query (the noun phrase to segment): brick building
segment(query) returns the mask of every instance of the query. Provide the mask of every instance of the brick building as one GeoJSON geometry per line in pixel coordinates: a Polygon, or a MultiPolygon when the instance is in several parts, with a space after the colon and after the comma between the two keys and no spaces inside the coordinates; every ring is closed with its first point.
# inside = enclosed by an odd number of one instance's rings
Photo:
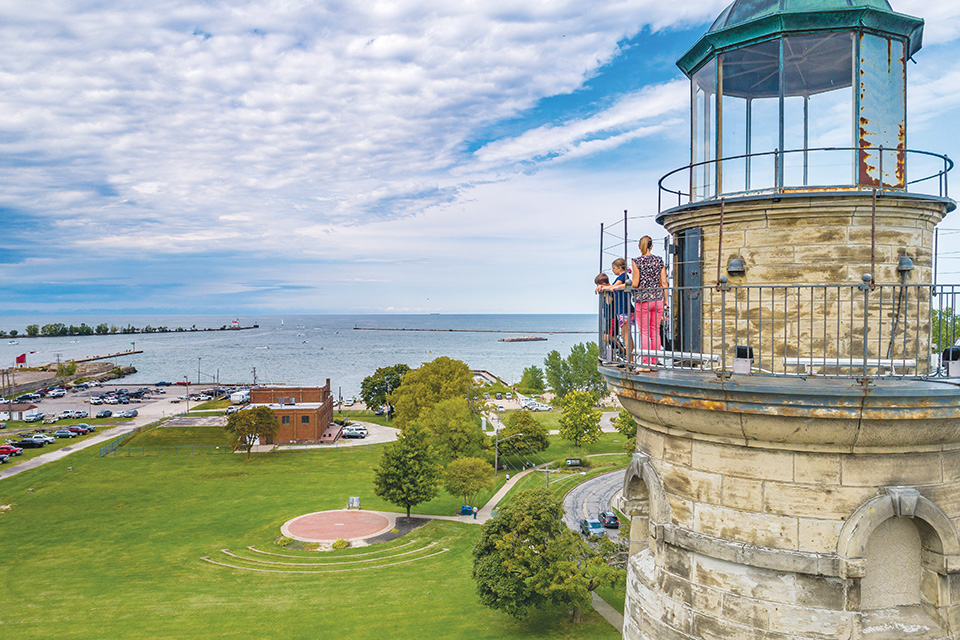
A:
{"type": "Polygon", "coordinates": [[[273,441],[266,444],[334,442],[340,437],[340,426],[332,424],[333,412],[333,401],[330,389],[330,380],[322,387],[265,387],[250,390],[250,407],[265,406],[271,409],[278,420],[279,428],[273,441]]]}

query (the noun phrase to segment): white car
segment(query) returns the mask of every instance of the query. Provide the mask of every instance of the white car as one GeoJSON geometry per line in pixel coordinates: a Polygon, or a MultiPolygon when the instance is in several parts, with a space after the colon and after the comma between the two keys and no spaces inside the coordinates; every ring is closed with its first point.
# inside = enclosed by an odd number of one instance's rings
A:
{"type": "Polygon", "coordinates": [[[56,442],[56,438],[45,434],[41,434],[37,433],[38,434],[34,434],[29,438],[36,440],[41,440],[49,444],[56,442]]]}
{"type": "Polygon", "coordinates": [[[65,410],[60,412],[57,416],[58,419],[70,419],[74,417],[74,413],[73,410],[65,410]]]}
{"type": "Polygon", "coordinates": [[[103,404],[103,402],[102,398],[95,396],[90,398],[89,403],[92,405],[99,405],[103,404]]]}
{"type": "Polygon", "coordinates": [[[60,398],[66,396],[66,391],[62,389],[57,388],[50,391],[47,395],[51,398],[60,398]]]}

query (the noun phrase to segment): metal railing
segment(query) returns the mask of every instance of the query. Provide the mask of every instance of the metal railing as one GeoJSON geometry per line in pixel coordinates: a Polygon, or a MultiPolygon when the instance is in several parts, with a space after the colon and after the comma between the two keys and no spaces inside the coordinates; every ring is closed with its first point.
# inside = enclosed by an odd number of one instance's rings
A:
{"type": "MultiPolygon", "coordinates": [[[[635,303],[644,291],[627,288],[622,292],[599,294],[598,335],[602,362],[641,368],[687,370],[775,376],[819,376],[845,378],[927,378],[948,376],[946,358],[941,354],[960,340],[960,285],[878,285],[867,276],[858,284],[729,286],[725,281],[715,287],[669,287],[664,300],[667,310],[661,319],[655,314],[656,302],[635,303]]],[[[661,296],[659,288],[648,292],[651,298],[661,296]]]]}
{"type": "Polygon", "coordinates": [[[746,196],[751,194],[814,191],[857,191],[872,190],[917,193],[945,198],[949,197],[947,173],[954,167],[953,161],[945,155],[919,150],[876,147],[822,147],[817,148],[778,150],[730,156],[693,163],[667,173],[658,182],[658,211],[687,203],[706,201],[723,196],[746,196]],[[916,159],[910,164],[928,163],[917,171],[921,178],[906,180],[907,157],[916,159]],[[836,179],[845,172],[850,175],[849,182],[836,179]],[[830,157],[838,157],[840,161],[831,161],[830,157]]]}

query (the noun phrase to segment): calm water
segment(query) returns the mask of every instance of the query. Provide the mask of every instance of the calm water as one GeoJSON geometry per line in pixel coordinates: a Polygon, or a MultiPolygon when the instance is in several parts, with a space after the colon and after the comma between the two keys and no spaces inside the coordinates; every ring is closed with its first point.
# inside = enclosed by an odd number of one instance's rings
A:
{"type": "MultiPolygon", "coordinates": [[[[518,380],[524,368],[534,364],[542,367],[545,355],[555,348],[565,357],[575,343],[596,340],[596,317],[592,315],[405,315],[347,316],[311,315],[239,318],[244,327],[258,321],[260,328],[233,332],[209,332],[45,338],[16,338],[20,345],[8,345],[9,338],[0,339],[0,365],[10,366],[18,354],[28,353],[28,365],[64,360],[129,350],[133,341],[144,353],[115,359],[116,363],[136,366],[138,373],[124,380],[132,384],[198,379],[198,357],[202,382],[220,380],[227,383],[252,381],[255,367],[257,382],[320,385],[329,377],[333,388],[341,387],[344,397],[358,394],[361,380],[377,368],[403,362],[412,368],[442,355],[465,361],[472,369],[486,369],[511,382],[518,380]],[[548,341],[507,343],[497,341],[512,334],[451,332],[447,329],[478,329],[500,331],[519,331],[526,335],[544,335],[548,341]],[[440,329],[444,331],[357,331],[354,327],[440,329]],[[584,333],[547,335],[548,331],[576,331],[584,333]]],[[[122,326],[213,327],[229,324],[234,318],[218,316],[81,316],[31,317],[0,316],[0,328],[24,330],[27,324],[57,322],[79,325],[82,321],[92,326],[102,322],[122,326]]]]}

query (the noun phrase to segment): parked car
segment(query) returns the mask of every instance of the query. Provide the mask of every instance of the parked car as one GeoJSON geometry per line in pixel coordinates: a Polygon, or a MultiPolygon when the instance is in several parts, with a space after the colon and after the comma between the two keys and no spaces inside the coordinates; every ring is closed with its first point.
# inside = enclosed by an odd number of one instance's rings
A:
{"type": "Polygon", "coordinates": [[[75,419],[80,419],[87,418],[88,416],[88,412],[83,410],[75,410],[72,417],[75,419]]]}
{"type": "Polygon", "coordinates": [[[125,411],[119,412],[115,414],[114,413],[115,417],[128,418],[137,417],[138,413],[137,409],[131,409],[125,411]]]}
{"type": "Polygon", "coordinates": [[[44,414],[42,413],[36,413],[24,417],[24,422],[28,423],[32,423],[39,422],[43,420],[44,414]]]}
{"type": "Polygon", "coordinates": [[[58,419],[69,419],[73,418],[73,410],[65,410],[56,415],[58,419]]]}
{"type": "Polygon", "coordinates": [[[6,463],[9,459],[10,456],[6,454],[0,454],[0,464],[6,463]]]}
{"type": "Polygon", "coordinates": [[[85,435],[89,433],[89,429],[79,425],[75,425],[71,426],[65,428],[77,435],[85,435]]]}
{"type": "Polygon", "coordinates": [[[43,441],[47,444],[55,443],[56,439],[49,435],[38,433],[36,433],[31,436],[27,436],[35,439],[39,439],[43,441]]]}
{"type": "Polygon", "coordinates": [[[78,436],[79,434],[67,428],[61,428],[56,430],[53,434],[56,438],[73,438],[78,436]]]}
{"type": "Polygon", "coordinates": [[[614,528],[618,529],[620,525],[619,520],[616,514],[612,512],[601,512],[598,517],[602,524],[606,528],[614,528]]]}
{"type": "Polygon", "coordinates": [[[55,424],[60,419],[56,416],[52,416],[47,418],[43,419],[42,423],[45,424],[55,424]]]}
{"type": "Polygon", "coordinates": [[[239,407],[235,406],[231,406],[226,409],[225,414],[228,415],[235,413],[239,411],[239,407]]]}
{"type": "Polygon", "coordinates": [[[95,396],[90,398],[89,403],[92,405],[99,405],[103,404],[103,399],[98,396],[95,396]]]}
{"type": "Polygon", "coordinates": [[[60,398],[66,396],[66,390],[59,388],[57,388],[50,391],[48,395],[51,398],[60,398]]]}
{"type": "Polygon", "coordinates": [[[97,413],[95,417],[101,419],[106,418],[110,418],[113,414],[113,412],[109,410],[102,410],[97,413]]]}
{"type": "Polygon", "coordinates": [[[155,386],[160,387],[167,386],[171,386],[171,383],[167,381],[160,381],[155,384],[155,386]]]}
{"type": "Polygon", "coordinates": [[[347,438],[360,438],[362,439],[367,437],[368,433],[367,429],[361,426],[350,425],[345,427],[342,432],[342,437],[347,438]]]}
{"type": "Polygon", "coordinates": [[[0,454],[10,455],[11,456],[22,455],[23,448],[17,447],[9,444],[0,445],[0,454]]]}
{"type": "Polygon", "coordinates": [[[15,446],[19,448],[39,448],[43,447],[46,443],[40,440],[35,440],[31,438],[22,438],[21,440],[11,443],[15,446]]]}
{"type": "Polygon", "coordinates": [[[582,534],[588,537],[605,537],[605,529],[599,520],[595,519],[582,519],[580,523],[579,527],[582,534]]]}

